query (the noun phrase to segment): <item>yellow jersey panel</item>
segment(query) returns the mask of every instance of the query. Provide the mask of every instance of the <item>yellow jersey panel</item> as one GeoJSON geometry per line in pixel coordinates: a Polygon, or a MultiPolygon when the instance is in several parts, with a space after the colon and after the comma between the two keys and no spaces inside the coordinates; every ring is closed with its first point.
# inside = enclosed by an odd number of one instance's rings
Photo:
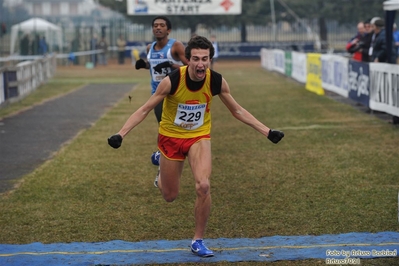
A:
{"type": "Polygon", "coordinates": [[[162,118],[159,128],[159,133],[165,136],[177,138],[193,138],[203,135],[210,134],[211,128],[211,116],[210,109],[212,100],[211,85],[211,73],[209,69],[207,69],[204,83],[200,89],[195,91],[188,88],[186,80],[188,78],[187,66],[179,67],[180,77],[177,88],[174,94],[168,95],[164,100],[162,118]]]}

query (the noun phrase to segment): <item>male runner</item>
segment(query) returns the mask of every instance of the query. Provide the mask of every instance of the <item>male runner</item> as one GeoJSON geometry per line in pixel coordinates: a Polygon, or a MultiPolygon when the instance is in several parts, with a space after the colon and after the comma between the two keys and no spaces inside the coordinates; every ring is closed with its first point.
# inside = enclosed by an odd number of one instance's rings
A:
{"type": "Polygon", "coordinates": [[[161,81],[157,89],[147,102],[132,114],[118,133],[108,138],[108,144],[114,148],[119,148],[124,137],[135,127],[145,119],[149,112],[164,99],[162,118],[159,128],[158,147],[161,153],[160,164],[160,175],[158,181],[158,186],[164,199],[168,202],[175,201],[179,191],[179,182],[183,169],[185,159],[187,158],[192,171],[195,182],[196,195],[195,208],[195,231],[191,246],[191,251],[200,257],[209,257],[215,254],[205,246],[203,239],[211,208],[210,179],[212,164],[210,132],[211,128],[211,111],[212,98],[217,95],[226,106],[235,118],[252,127],[274,143],[278,143],[284,136],[283,132],[271,129],[262,123],[237,103],[230,93],[229,83],[220,74],[208,68],[214,53],[213,44],[203,36],[195,36],[189,42],[185,50],[188,65],[177,69],[161,81]]]}
{"type": "MultiPolygon", "coordinates": [[[[156,40],[152,43],[147,45],[147,61],[140,59],[136,61],[135,68],[138,69],[144,68],[150,70],[151,80],[151,94],[154,94],[161,80],[174,69],[179,67],[184,64],[187,65],[187,60],[184,53],[184,46],[181,42],[174,39],[169,39],[169,35],[172,29],[172,25],[169,19],[164,16],[157,16],[152,21],[152,26],[153,34],[156,40]]],[[[162,113],[162,108],[163,100],[154,108],[154,112],[157,119],[158,123],[161,121],[162,113]]],[[[154,165],[159,165],[159,151],[152,153],[151,160],[154,165]]],[[[157,183],[159,172],[159,168],[154,183],[157,188],[157,183]]]]}

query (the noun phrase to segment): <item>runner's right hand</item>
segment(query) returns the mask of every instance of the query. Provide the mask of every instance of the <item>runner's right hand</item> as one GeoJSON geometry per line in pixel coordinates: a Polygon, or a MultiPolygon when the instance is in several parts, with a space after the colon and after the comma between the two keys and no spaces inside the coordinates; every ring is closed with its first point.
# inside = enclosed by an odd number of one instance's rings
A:
{"type": "Polygon", "coordinates": [[[268,136],[267,138],[272,142],[276,144],[284,137],[284,133],[281,131],[270,129],[269,134],[268,132],[268,136]]]}
{"type": "Polygon", "coordinates": [[[135,66],[136,69],[145,68],[146,68],[147,63],[142,59],[140,59],[136,61],[135,66]]]}
{"type": "Polygon", "coordinates": [[[123,139],[122,139],[121,135],[117,134],[113,135],[108,138],[108,144],[115,149],[119,148],[121,146],[122,142],[123,139]]]}

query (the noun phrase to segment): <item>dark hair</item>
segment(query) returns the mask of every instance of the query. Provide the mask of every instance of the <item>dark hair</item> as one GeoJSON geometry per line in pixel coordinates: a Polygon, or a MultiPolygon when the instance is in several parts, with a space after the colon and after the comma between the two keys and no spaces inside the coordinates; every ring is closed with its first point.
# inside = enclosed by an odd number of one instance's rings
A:
{"type": "Polygon", "coordinates": [[[164,20],[166,23],[166,25],[168,30],[171,29],[172,29],[172,25],[170,21],[167,17],[163,16],[159,16],[155,17],[152,21],[152,27],[154,24],[155,20],[160,19],[164,20]]]}
{"type": "Polygon", "coordinates": [[[191,50],[194,49],[205,49],[203,50],[209,49],[210,53],[210,59],[212,59],[214,55],[214,48],[212,43],[206,38],[202,36],[197,36],[199,35],[192,37],[189,41],[185,49],[185,57],[189,60],[191,57],[191,50]]]}
{"type": "Polygon", "coordinates": [[[385,21],[382,19],[377,19],[374,23],[374,25],[380,28],[384,27],[385,25],[385,21]]]}

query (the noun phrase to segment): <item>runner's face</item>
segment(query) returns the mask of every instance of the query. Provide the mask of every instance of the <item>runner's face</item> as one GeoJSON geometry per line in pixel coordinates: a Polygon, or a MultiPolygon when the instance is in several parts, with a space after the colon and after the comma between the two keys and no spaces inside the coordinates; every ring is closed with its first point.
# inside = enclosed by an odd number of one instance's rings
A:
{"type": "Polygon", "coordinates": [[[190,59],[188,63],[189,67],[189,71],[190,77],[193,81],[200,81],[204,79],[206,71],[209,67],[210,61],[209,52],[210,54],[209,49],[192,49],[191,51],[191,55],[190,59]]]}
{"type": "Polygon", "coordinates": [[[161,19],[156,19],[153,24],[152,28],[154,37],[157,39],[160,39],[168,36],[170,32],[170,29],[167,28],[167,25],[165,20],[161,19]]]}

